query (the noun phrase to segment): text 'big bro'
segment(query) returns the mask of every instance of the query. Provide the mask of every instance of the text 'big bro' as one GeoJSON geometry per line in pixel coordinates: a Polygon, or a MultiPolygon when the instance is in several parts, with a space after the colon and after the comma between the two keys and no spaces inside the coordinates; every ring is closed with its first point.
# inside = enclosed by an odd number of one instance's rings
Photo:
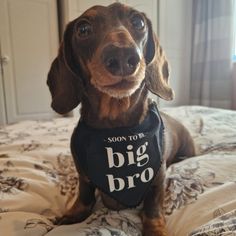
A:
{"type": "MultiPolygon", "coordinates": [[[[109,169],[128,168],[135,165],[136,166],[135,173],[131,175],[127,176],[118,177],[111,174],[106,175],[108,182],[110,192],[121,191],[125,189],[129,189],[134,188],[140,183],[138,182],[146,183],[152,180],[154,176],[154,170],[150,167],[144,168],[149,162],[149,156],[147,152],[148,142],[143,141],[144,143],[138,146],[133,145],[129,144],[125,146],[124,150],[115,150],[111,147],[105,147],[107,156],[108,164],[109,169]]],[[[141,139],[146,136],[142,133],[132,136],[113,137],[109,137],[108,140],[109,143],[114,142],[132,141],[136,140],[141,139]]]]}

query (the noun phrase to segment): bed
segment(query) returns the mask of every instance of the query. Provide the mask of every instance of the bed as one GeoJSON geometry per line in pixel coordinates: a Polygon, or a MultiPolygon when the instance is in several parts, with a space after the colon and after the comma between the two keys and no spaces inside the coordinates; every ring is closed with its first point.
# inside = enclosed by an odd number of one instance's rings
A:
{"type": "MultiPolygon", "coordinates": [[[[55,219],[63,215],[72,204],[78,191],[77,182],[78,178],[69,149],[70,135],[79,119],[78,118],[59,118],[48,121],[25,121],[10,125],[0,127],[0,235],[13,236],[40,235],[53,236],[75,235],[88,236],[135,236],[141,235],[142,225],[138,214],[139,208],[120,211],[112,211],[105,208],[98,197],[93,213],[86,221],[77,224],[60,226],[54,225],[55,219]]],[[[198,151],[197,156],[173,165],[167,170],[165,209],[169,234],[174,236],[225,235],[236,235],[236,112],[234,111],[196,106],[186,106],[181,107],[162,109],[167,113],[184,123],[188,128],[195,141],[198,151]]]]}

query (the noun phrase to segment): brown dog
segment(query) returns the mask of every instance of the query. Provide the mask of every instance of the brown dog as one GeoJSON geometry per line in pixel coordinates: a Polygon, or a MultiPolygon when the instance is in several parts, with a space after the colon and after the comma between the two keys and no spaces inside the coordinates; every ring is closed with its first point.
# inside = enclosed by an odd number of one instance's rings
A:
{"type": "Polygon", "coordinates": [[[155,106],[148,98],[149,91],[166,100],[173,100],[173,90],[168,86],[169,70],[167,60],[152,29],[151,21],[142,13],[122,4],[116,3],[107,7],[97,6],[91,8],[78,18],[69,23],[65,31],[63,41],[59,50],[59,54],[52,64],[47,80],[52,96],[52,109],[61,114],[69,112],[80,103],[82,104],[81,117],[78,127],[74,131],[71,142],[71,149],[78,170],[80,174],[79,183],[80,193],[72,208],[60,223],[70,223],[82,221],[90,214],[95,201],[95,188],[99,187],[105,205],[113,209],[121,209],[124,205],[130,207],[140,204],[140,198],[143,202],[142,218],[144,235],[150,236],[167,235],[162,207],[164,196],[165,167],[178,160],[179,156],[191,156],[195,154],[193,142],[187,130],[179,123],[165,114],[161,113],[161,117],[155,106]],[[109,165],[105,171],[110,171],[109,175],[101,170],[107,161],[109,165]],[[115,149],[120,145],[126,146],[122,152],[115,149]],[[106,179],[109,185],[103,186],[106,179]],[[104,142],[105,147],[98,146],[104,142]],[[135,170],[143,171],[137,174],[135,170]],[[132,169],[126,170],[124,166],[132,169]],[[99,151],[103,156],[99,157],[99,151]],[[152,167],[150,162],[154,163],[152,167]]]}

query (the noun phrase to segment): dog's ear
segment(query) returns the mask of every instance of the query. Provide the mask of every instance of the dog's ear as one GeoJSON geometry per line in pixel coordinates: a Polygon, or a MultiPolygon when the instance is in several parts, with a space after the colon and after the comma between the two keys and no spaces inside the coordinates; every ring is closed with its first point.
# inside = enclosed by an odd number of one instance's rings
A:
{"type": "Polygon", "coordinates": [[[147,67],[146,70],[145,82],[148,89],[149,90],[153,93],[166,100],[172,100],[174,97],[174,92],[170,86],[169,85],[169,76],[170,72],[169,69],[169,65],[165,55],[154,32],[153,33],[152,25],[149,19],[147,19],[148,27],[148,38],[147,40],[145,58],[147,67]]]}
{"type": "Polygon", "coordinates": [[[76,72],[74,62],[72,50],[72,36],[74,28],[74,20],[68,24],[64,34],[63,40],[59,49],[58,56],[54,60],[49,71],[47,81],[52,97],[52,101],[51,105],[54,110],[60,114],[64,114],[69,112],[73,109],[80,103],[83,93],[83,88],[82,81],[77,70],[76,72]]]}

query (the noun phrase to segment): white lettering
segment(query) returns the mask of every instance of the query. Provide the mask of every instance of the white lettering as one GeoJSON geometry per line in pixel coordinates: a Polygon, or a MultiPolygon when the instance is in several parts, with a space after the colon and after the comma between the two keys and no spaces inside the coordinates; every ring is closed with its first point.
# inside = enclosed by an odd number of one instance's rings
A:
{"type": "Polygon", "coordinates": [[[141,181],[145,183],[149,182],[153,177],[154,176],[154,172],[152,168],[148,167],[150,168],[145,169],[141,174],[141,181]]]}
{"type": "Polygon", "coordinates": [[[128,182],[128,189],[133,188],[135,187],[134,180],[134,178],[139,178],[140,176],[141,175],[137,173],[132,176],[127,176],[128,182]]]}
{"type": "Polygon", "coordinates": [[[136,154],[137,152],[137,162],[138,160],[137,166],[140,167],[144,166],[145,165],[149,162],[149,155],[144,152],[146,152],[146,148],[148,144],[146,141],[145,144],[144,144],[138,148],[136,154]],[[142,163],[140,162],[145,161],[142,163]]]}
{"type": "Polygon", "coordinates": [[[118,168],[124,165],[125,160],[123,155],[121,153],[117,152],[113,152],[113,149],[109,147],[106,147],[107,153],[108,162],[109,168],[113,168],[114,167],[118,168]],[[117,161],[114,160],[116,159],[117,161]]]}
{"type": "Polygon", "coordinates": [[[138,135],[134,135],[132,136],[128,136],[130,141],[134,141],[138,139],[138,135]]]}
{"type": "MultiPolygon", "coordinates": [[[[130,165],[137,165],[137,171],[131,175],[115,177],[115,176],[111,174],[106,174],[107,178],[110,192],[121,191],[126,188],[127,189],[135,188],[139,182],[146,183],[150,181],[154,176],[154,170],[150,167],[140,171],[139,167],[146,166],[150,159],[147,150],[148,142],[146,142],[137,148],[135,152],[134,146],[130,144],[126,146],[126,153],[115,152],[112,147],[106,147],[107,156],[108,164],[109,168],[120,168],[125,165],[129,166],[130,165]]],[[[143,135],[141,132],[140,135],[129,136],[135,139],[135,137],[139,137],[143,135]]],[[[116,140],[123,140],[120,138],[116,137],[116,140]]]]}
{"type": "Polygon", "coordinates": [[[128,139],[124,136],[120,136],[116,137],[109,137],[107,138],[108,142],[109,143],[118,142],[122,142],[127,140],[128,139]]]}
{"type": "Polygon", "coordinates": [[[144,138],[145,137],[144,133],[139,133],[138,135],[139,139],[144,138]]]}
{"type": "Polygon", "coordinates": [[[107,175],[108,179],[109,186],[110,192],[116,191],[120,191],[124,189],[125,185],[125,181],[121,178],[114,178],[113,175],[107,175]]]}
{"type": "Polygon", "coordinates": [[[132,152],[133,149],[133,146],[132,145],[128,145],[127,148],[127,150],[130,150],[126,152],[128,156],[128,165],[136,164],[135,163],[133,150],[132,152]]]}
{"type": "Polygon", "coordinates": [[[135,188],[138,181],[145,183],[149,182],[154,176],[154,170],[150,167],[143,170],[141,174],[137,173],[131,176],[127,176],[123,179],[124,178],[116,178],[112,175],[106,175],[108,179],[108,183],[110,192],[118,191],[122,191],[125,188],[129,189],[134,188],[135,188]]]}

